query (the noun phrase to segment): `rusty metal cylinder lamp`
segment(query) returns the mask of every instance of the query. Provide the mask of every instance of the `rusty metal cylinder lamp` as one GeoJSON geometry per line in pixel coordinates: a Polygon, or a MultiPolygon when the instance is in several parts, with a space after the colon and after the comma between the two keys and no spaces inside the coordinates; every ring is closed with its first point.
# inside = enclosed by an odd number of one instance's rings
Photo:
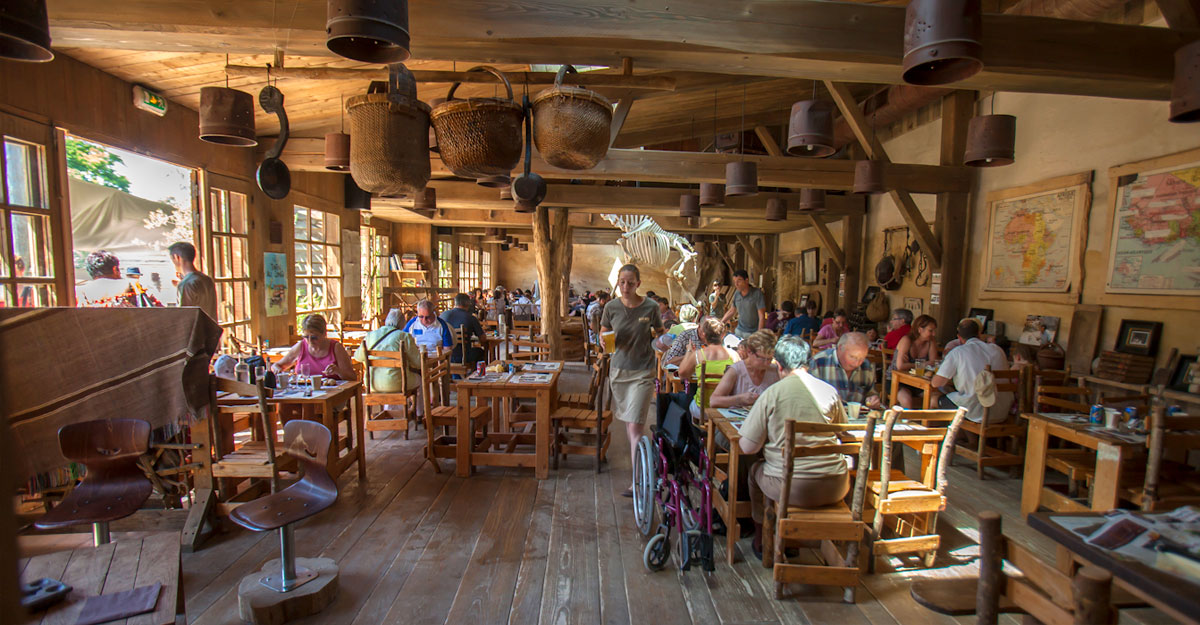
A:
{"type": "Polygon", "coordinates": [[[816,100],[804,100],[793,104],[789,121],[787,145],[786,151],[789,155],[820,158],[828,157],[835,152],[833,132],[833,109],[828,103],[816,100]]]}
{"type": "Polygon", "coordinates": [[[1200,121],[1200,40],[1181,46],[1175,53],[1174,79],[1172,86],[1169,121],[1178,123],[1195,122],[1200,121]]]}
{"type": "Polygon", "coordinates": [[[335,171],[348,171],[350,167],[350,135],[338,131],[337,133],[326,133],[324,140],[324,169],[335,171]]]}
{"type": "Polygon", "coordinates": [[[974,167],[991,167],[1009,165],[1014,163],[1016,118],[1012,115],[995,114],[977,116],[969,120],[965,153],[965,164],[974,167]]]}
{"type": "Polygon", "coordinates": [[[0,7],[0,58],[31,62],[47,62],[53,60],[54,56],[51,46],[46,0],[6,0],[0,7]]]}
{"type": "Polygon", "coordinates": [[[700,197],[695,194],[681,194],[680,199],[679,216],[684,218],[699,217],[701,213],[700,197]]]}
{"type": "Polygon", "coordinates": [[[903,80],[910,84],[930,86],[954,83],[973,76],[983,68],[981,39],[982,35],[981,0],[913,0],[907,5],[903,47],[903,80]]]}
{"type": "Polygon", "coordinates": [[[856,163],[853,190],[855,194],[879,194],[887,191],[884,184],[885,166],[884,161],[870,160],[861,160],[856,163]]]}
{"type": "Polygon", "coordinates": [[[699,191],[699,205],[702,207],[720,207],[724,206],[725,189],[723,185],[715,183],[701,183],[699,191]]]}
{"type": "Polygon", "coordinates": [[[768,198],[765,214],[766,221],[782,221],[787,219],[787,204],[785,199],[776,197],[768,198]]]}
{"type": "Polygon", "coordinates": [[[199,126],[199,138],[210,143],[241,147],[257,146],[254,115],[254,98],[248,93],[239,90],[223,87],[202,87],[200,95],[199,126]]]}
{"type": "Polygon", "coordinates": [[[518,213],[534,213],[537,205],[532,202],[520,200],[514,203],[514,210],[518,213]]]}
{"type": "Polygon", "coordinates": [[[731,197],[752,196],[758,194],[757,163],[752,161],[735,161],[726,164],[726,174],[725,197],[731,197]]]}
{"type": "Polygon", "coordinates": [[[800,197],[798,203],[798,210],[803,211],[819,211],[825,208],[826,191],[822,189],[804,188],[800,192],[800,197]]]}
{"type": "Polygon", "coordinates": [[[327,4],[326,43],[328,49],[338,55],[355,61],[386,64],[403,62],[410,57],[409,46],[408,0],[329,0],[327,4]]]}

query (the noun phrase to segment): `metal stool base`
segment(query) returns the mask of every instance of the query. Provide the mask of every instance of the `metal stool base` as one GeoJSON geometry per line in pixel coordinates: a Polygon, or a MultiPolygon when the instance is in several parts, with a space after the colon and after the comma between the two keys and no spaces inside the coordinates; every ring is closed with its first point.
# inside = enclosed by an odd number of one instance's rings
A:
{"type": "Polygon", "coordinates": [[[264,576],[260,580],[260,584],[276,592],[283,593],[289,592],[316,578],[318,574],[310,569],[302,566],[296,566],[296,575],[294,579],[287,580],[283,578],[282,574],[273,574],[264,576]]]}

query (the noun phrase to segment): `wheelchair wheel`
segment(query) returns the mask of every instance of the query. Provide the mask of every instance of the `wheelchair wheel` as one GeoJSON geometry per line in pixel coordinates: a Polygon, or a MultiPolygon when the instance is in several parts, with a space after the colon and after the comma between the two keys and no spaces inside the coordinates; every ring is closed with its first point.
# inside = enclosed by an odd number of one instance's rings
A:
{"type": "Polygon", "coordinates": [[[651,537],[643,551],[643,563],[647,570],[652,572],[660,570],[663,568],[670,556],[670,542],[668,534],[664,533],[658,533],[651,537]]]}
{"type": "Polygon", "coordinates": [[[657,488],[657,460],[652,439],[644,435],[638,442],[633,462],[634,483],[633,488],[633,500],[635,523],[640,532],[645,536],[649,536],[654,525],[655,501],[654,495],[657,488]]]}

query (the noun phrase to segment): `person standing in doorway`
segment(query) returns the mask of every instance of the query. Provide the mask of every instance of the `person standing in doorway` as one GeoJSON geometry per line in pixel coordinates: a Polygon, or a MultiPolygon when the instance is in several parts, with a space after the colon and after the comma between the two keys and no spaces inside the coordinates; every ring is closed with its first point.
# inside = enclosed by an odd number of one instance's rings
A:
{"type": "MultiPolygon", "coordinates": [[[[611,363],[610,383],[612,395],[612,411],[615,418],[626,423],[632,458],[639,440],[643,435],[655,389],[655,358],[652,346],[653,339],[664,330],[656,300],[637,294],[641,282],[639,269],[634,265],[628,264],[619,269],[617,286],[620,296],[605,305],[600,322],[602,332],[615,332],[615,348],[611,363]]],[[[632,487],[624,492],[624,496],[632,496],[632,487]]]]}
{"type": "Polygon", "coordinates": [[[217,297],[214,279],[195,269],[196,249],[191,243],[183,242],[177,242],[168,247],[168,253],[177,275],[180,279],[177,285],[178,306],[196,306],[200,308],[214,321],[218,321],[217,310],[217,297]]]}
{"type": "Polygon", "coordinates": [[[761,290],[752,286],[749,281],[748,271],[738,270],[733,273],[734,293],[732,299],[732,307],[723,314],[722,321],[728,324],[735,311],[738,316],[738,323],[733,333],[740,339],[744,339],[758,330],[765,328],[766,310],[765,299],[761,290]]]}

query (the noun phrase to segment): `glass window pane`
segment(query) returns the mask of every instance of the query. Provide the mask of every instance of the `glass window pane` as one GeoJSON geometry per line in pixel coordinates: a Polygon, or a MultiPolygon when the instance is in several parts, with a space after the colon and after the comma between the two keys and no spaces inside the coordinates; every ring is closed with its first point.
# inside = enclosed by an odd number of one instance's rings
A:
{"type": "Polygon", "coordinates": [[[213,274],[215,278],[229,278],[228,266],[225,261],[226,257],[225,248],[227,245],[227,238],[222,236],[214,236],[212,241],[213,247],[213,274]]]}
{"type": "Polygon", "coordinates": [[[247,319],[246,310],[247,305],[242,283],[237,282],[230,285],[233,292],[233,320],[240,321],[247,319]]]}
{"type": "Polygon", "coordinates": [[[330,213],[325,214],[326,220],[326,239],[327,241],[335,244],[340,243],[340,218],[337,214],[330,213]]]}
{"type": "Polygon", "coordinates": [[[311,309],[315,310],[327,307],[325,285],[322,280],[311,280],[309,285],[310,289],[311,305],[311,309]]]}
{"type": "Polygon", "coordinates": [[[326,241],[324,228],[325,218],[325,213],[317,210],[312,210],[309,214],[311,229],[311,240],[316,241],[326,241]]]}
{"type": "Polygon", "coordinates": [[[333,276],[341,276],[340,259],[340,247],[326,246],[325,251],[325,269],[326,275],[333,276]]]}
{"type": "Polygon", "coordinates": [[[313,309],[309,300],[309,281],[306,279],[298,279],[296,281],[296,305],[298,311],[305,311],[313,309]]]}
{"type": "Polygon", "coordinates": [[[10,307],[13,305],[11,292],[10,294],[11,285],[4,285],[0,284],[0,308],[6,307],[10,307]]]}
{"type": "MultiPolygon", "coordinates": [[[[7,255],[0,252],[0,277],[10,277],[7,255]]],[[[6,240],[8,235],[7,236],[8,225],[2,217],[2,213],[0,213],[0,242],[6,240]]]]}
{"type": "Polygon", "coordinates": [[[232,321],[233,313],[233,301],[231,284],[227,282],[218,284],[218,292],[220,301],[218,308],[218,323],[226,323],[232,321]]]}
{"type": "Polygon", "coordinates": [[[43,183],[44,179],[44,167],[41,146],[5,139],[5,148],[7,192],[8,203],[13,205],[43,208],[47,207],[43,183]]]}
{"type": "Polygon", "coordinates": [[[295,272],[297,276],[306,276],[310,274],[309,259],[309,246],[305,243],[295,243],[295,263],[296,267],[295,272]]]}
{"type": "Polygon", "coordinates": [[[17,306],[23,307],[54,306],[54,294],[52,285],[42,284],[19,284],[15,285],[18,295],[17,302],[17,306]]]}
{"type": "Polygon", "coordinates": [[[242,300],[244,303],[245,307],[242,318],[244,320],[249,320],[251,317],[251,310],[250,289],[248,281],[238,282],[242,293],[242,300]]]}
{"type": "Polygon", "coordinates": [[[236,278],[246,278],[249,272],[248,267],[247,249],[246,240],[239,237],[231,237],[230,239],[232,246],[232,275],[236,278]]]}
{"type": "Polygon", "coordinates": [[[209,208],[211,219],[211,229],[214,231],[225,231],[222,225],[223,205],[223,200],[225,192],[219,189],[210,189],[209,208]]]}
{"type": "Polygon", "coordinates": [[[231,232],[238,234],[248,234],[248,225],[246,203],[246,197],[244,194],[229,192],[229,209],[230,221],[229,228],[231,232]]]}
{"type": "Polygon", "coordinates": [[[324,246],[319,244],[310,244],[310,254],[311,270],[310,275],[316,276],[325,274],[324,261],[324,246]]]}
{"type": "Polygon", "coordinates": [[[325,281],[325,291],[326,301],[325,306],[332,308],[340,308],[341,304],[340,297],[340,281],[335,278],[327,278],[325,281]]]}
{"type": "Polygon", "coordinates": [[[50,260],[49,218],[45,216],[11,213],[11,228],[16,276],[43,277],[53,277],[53,271],[50,260]]]}
{"type": "Polygon", "coordinates": [[[294,238],[298,240],[309,240],[308,227],[308,209],[298,206],[294,207],[294,238]]]}

